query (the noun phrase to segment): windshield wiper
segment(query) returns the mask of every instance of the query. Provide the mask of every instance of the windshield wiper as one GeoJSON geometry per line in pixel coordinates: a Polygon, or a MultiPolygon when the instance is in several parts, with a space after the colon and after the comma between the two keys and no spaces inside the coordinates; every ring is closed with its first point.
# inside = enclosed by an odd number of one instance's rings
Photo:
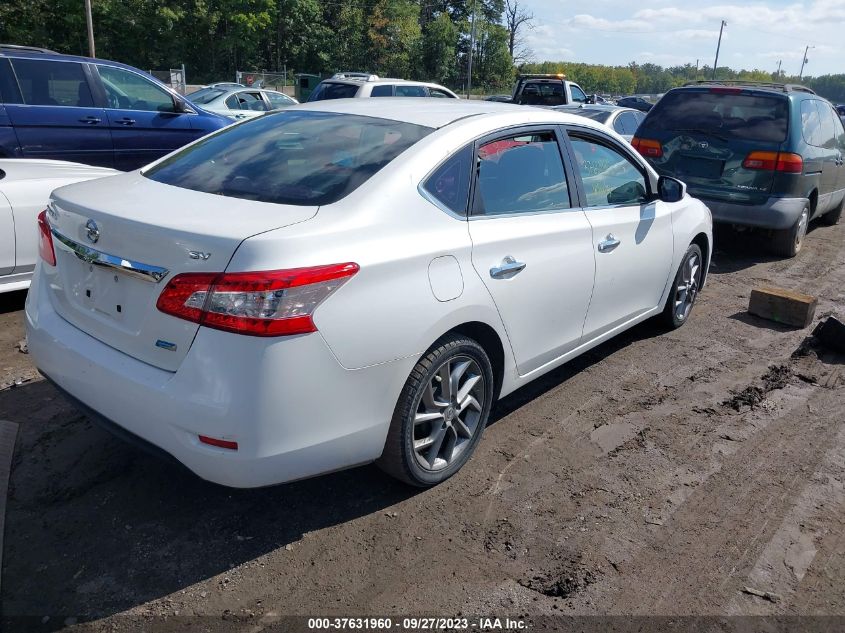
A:
{"type": "Polygon", "coordinates": [[[678,132],[690,132],[702,134],[712,136],[719,139],[724,140],[728,140],[728,136],[716,131],[711,129],[697,128],[680,128],[676,129],[672,129],[667,131],[678,132]]]}

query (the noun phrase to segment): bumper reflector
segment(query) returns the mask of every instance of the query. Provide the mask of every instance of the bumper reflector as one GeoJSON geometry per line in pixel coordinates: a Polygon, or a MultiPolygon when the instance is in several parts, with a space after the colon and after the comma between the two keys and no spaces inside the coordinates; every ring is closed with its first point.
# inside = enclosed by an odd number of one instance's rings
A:
{"type": "Polygon", "coordinates": [[[233,450],[238,450],[238,446],[237,442],[233,441],[226,440],[214,438],[202,435],[198,435],[200,442],[209,445],[217,447],[222,448],[233,450]]]}

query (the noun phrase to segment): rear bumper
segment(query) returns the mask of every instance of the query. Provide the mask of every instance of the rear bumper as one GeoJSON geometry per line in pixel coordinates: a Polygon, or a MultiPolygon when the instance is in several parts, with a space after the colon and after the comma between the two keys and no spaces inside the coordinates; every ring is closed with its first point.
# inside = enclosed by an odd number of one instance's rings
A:
{"type": "Polygon", "coordinates": [[[178,371],[172,373],[150,366],[98,341],[64,320],[53,308],[38,269],[26,302],[26,326],[30,353],[40,371],[101,425],[127,440],[160,455],[170,456],[204,479],[231,487],[258,487],[295,480],[372,461],[380,456],[398,395],[415,359],[405,359],[357,370],[347,370],[338,363],[319,333],[279,339],[248,337],[202,328],[178,371]],[[198,435],[237,441],[237,451],[200,444],[198,435]]]}
{"type": "Polygon", "coordinates": [[[751,205],[729,202],[714,199],[690,192],[698,197],[710,208],[715,222],[771,229],[784,229],[791,228],[797,221],[807,201],[803,198],[787,198],[771,197],[762,205],[751,205]]]}

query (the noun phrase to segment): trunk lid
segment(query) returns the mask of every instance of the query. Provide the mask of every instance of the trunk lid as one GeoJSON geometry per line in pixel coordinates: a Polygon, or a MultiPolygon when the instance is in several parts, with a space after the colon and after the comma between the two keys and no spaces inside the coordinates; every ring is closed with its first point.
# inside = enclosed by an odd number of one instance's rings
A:
{"type": "Polygon", "coordinates": [[[63,318],[100,341],[139,360],[168,371],[176,371],[192,343],[199,325],[160,312],[155,305],[168,280],[182,272],[223,272],[241,241],[253,235],[310,219],[317,213],[317,206],[280,205],[203,193],[156,182],[135,173],[60,188],[54,192],[49,216],[57,262],[56,267],[43,266],[54,307],[63,318]]]}

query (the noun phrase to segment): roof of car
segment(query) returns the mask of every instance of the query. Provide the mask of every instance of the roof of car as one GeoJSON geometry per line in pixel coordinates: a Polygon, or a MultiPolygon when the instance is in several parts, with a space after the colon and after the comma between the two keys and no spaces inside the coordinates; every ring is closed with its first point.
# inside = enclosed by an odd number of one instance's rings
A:
{"type": "Polygon", "coordinates": [[[118,67],[137,72],[140,69],[124,64],[108,60],[74,55],[69,55],[32,47],[17,47],[6,45],[0,47],[0,57],[13,57],[52,61],[68,61],[85,62],[103,64],[118,67]]]}
{"type": "MultiPolygon", "coordinates": [[[[484,115],[507,114],[507,113],[529,115],[524,118],[527,124],[537,120],[537,113],[544,113],[562,123],[571,122],[581,125],[591,120],[571,114],[555,111],[550,109],[481,100],[425,99],[424,106],[420,104],[421,99],[402,97],[386,97],[375,99],[357,99],[353,98],[316,101],[296,106],[297,110],[304,109],[318,111],[360,115],[399,121],[434,128],[440,128],[465,118],[484,115]]],[[[599,124],[593,124],[598,129],[604,129],[599,124]]]]}
{"type": "Polygon", "coordinates": [[[623,106],[619,106],[610,104],[582,104],[580,105],[562,105],[553,107],[553,109],[560,111],[570,111],[574,112],[581,111],[602,111],[613,112],[623,110],[634,110],[631,108],[627,108],[623,106]]]}

